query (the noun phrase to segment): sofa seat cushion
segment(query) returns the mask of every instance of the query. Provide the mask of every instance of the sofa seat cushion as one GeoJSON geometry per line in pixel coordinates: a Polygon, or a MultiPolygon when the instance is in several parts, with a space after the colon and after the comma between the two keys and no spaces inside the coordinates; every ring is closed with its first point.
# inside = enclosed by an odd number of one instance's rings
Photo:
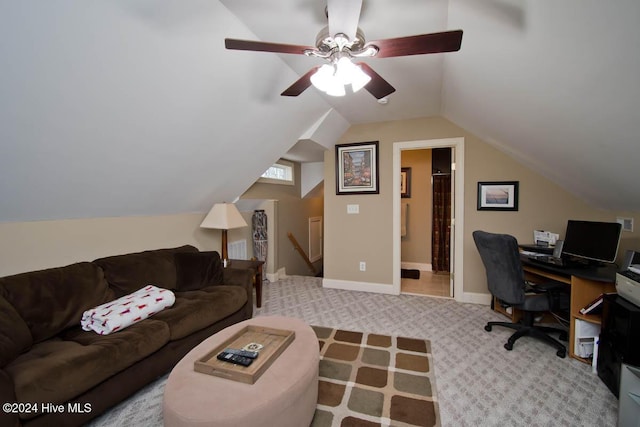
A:
{"type": "Polygon", "coordinates": [[[113,299],[113,293],[108,286],[101,269],[97,266],[87,261],[66,266],[31,272],[0,278],[0,295],[10,303],[29,328],[34,343],[40,342],[56,335],[68,328],[79,323],[84,311],[113,299]]]}
{"type": "Polygon", "coordinates": [[[163,347],[169,340],[169,329],[165,322],[148,319],[117,333],[102,336],[91,332],[82,331],[80,327],[76,327],[56,337],[33,346],[30,351],[21,355],[4,368],[10,376],[14,382],[16,395],[19,402],[41,402],[62,403],[78,396],[103,381],[163,347]]]}
{"type": "Polygon", "coordinates": [[[219,286],[211,286],[194,291],[176,292],[176,300],[174,305],[153,316],[155,320],[167,322],[171,332],[171,340],[177,340],[209,326],[233,314],[242,308],[248,301],[246,290],[242,287],[223,285],[219,286]]]}
{"type": "Polygon", "coordinates": [[[174,254],[184,252],[198,252],[198,249],[190,245],[186,245],[176,248],[160,249],[107,257],[94,260],[95,264],[99,265],[104,271],[106,279],[118,298],[136,291],[149,283],[165,289],[176,289],[176,269],[174,261],[174,254]]]}

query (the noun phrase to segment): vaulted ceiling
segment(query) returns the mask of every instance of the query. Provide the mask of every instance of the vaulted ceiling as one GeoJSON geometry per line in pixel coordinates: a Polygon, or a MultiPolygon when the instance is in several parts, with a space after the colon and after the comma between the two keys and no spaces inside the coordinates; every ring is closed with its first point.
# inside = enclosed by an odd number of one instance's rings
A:
{"type": "Polygon", "coordinates": [[[232,200],[249,187],[263,170],[297,144],[314,134],[331,135],[320,144],[331,145],[348,124],[440,115],[497,146],[596,207],[640,212],[638,177],[640,121],[640,52],[636,27],[640,4],[635,0],[594,1],[574,0],[364,0],[360,26],[369,40],[460,29],[465,30],[460,52],[365,61],[397,89],[383,106],[364,91],[341,98],[328,97],[311,88],[295,98],[280,97],[280,93],[320,60],[299,56],[224,50],[224,37],[313,45],[318,31],[326,24],[323,0],[95,0],[61,0],[49,1],[0,1],[0,201],[0,221],[164,214],[206,211],[214,202],[232,200]]]}

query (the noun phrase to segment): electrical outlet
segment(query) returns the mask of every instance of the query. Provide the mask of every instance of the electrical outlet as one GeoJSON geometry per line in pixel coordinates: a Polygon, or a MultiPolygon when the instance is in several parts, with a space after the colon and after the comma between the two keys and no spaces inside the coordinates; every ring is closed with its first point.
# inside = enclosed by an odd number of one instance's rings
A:
{"type": "Polygon", "coordinates": [[[366,271],[366,262],[362,261],[359,263],[359,267],[360,271],[366,271]]]}

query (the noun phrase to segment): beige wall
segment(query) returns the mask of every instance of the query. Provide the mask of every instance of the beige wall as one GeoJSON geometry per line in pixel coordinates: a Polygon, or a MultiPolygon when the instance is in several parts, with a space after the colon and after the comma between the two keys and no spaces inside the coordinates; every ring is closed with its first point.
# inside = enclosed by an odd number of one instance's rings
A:
{"type": "MultiPolygon", "coordinates": [[[[273,274],[283,267],[288,275],[313,275],[301,255],[294,248],[286,233],[291,232],[308,256],[309,240],[309,218],[323,215],[324,204],[323,199],[323,189],[321,185],[302,198],[300,196],[300,164],[294,161],[294,186],[262,183],[256,183],[241,196],[242,199],[270,199],[275,200],[277,221],[275,235],[276,241],[274,246],[278,254],[271,254],[275,256],[276,264],[273,271],[268,272],[273,274]]],[[[322,268],[322,259],[314,263],[317,272],[322,268]]]]}
{"type": "MultiPolygon", "coordinates": [[[[464,292],[487,292],[483,269],[470,234],[475,229],[512,233],[522,242],[531,242],[533,228],[555,231],[563,235],[568,218],[613,221],[618,216],[635,218],[635,233],[623,233],[620,255],[627,249],[640,250],[640,212],[609,212],[593,209],[552,183],[481,140],[442,118],[421,118],[403,121],[355,125],[344,134],[340,143],[380,140],[380,195],[335,196],[335,152],[327,152],[325,156],[324,215],[324,271],[327,278],[385,284],[392,284],[392,190],[391,175],[393,142],[455,137],[465,137],[464,292]],[[487,180],[520,180],[519,212],[480,212],[476,210],[476,182],[487,180]],[[360,215],[346,215],[346,206],[350,203],[360,204],[360,215]],[[362,260],[367,262],[367,272],[359,272],[357,263],[362,260]]],[[[0,276],[68,264],[110,255],[157,248],[192,244],[202,250],[220,250],[220,231],[198,228],[206,213],[190,213],[175,215],[81,219],[50,221],[0,223],[0,276]]],[[[295,215],[281,212],[282,227],[285,237],[287,229],[294,226],[295,215]]],[[[233,241],[250,235],[249,227],[229,231],[229,240],[233,241]]],[[[306,218],[294,228],[307,229],[306,218]]],[[[294,231],[301,241],[306,232],[294,231]]],[[[319,215],[313,210],[299,216],[319,215]]]]}
{"type": "Polygon", "coordinates": [[[432,250],[431,244],[432,236],[432,185],[431,181],[432,159],[432,151],[428,149],[420,149],[416,150],[404,150],[401,154],[401,167],[411,167],[411,198],[401,198],[401,203],[408,205],[407,214],[407,235],[401,238],[401,261],[407,263],[431,264],[432,250]]]}
{"type": "MultiPolygon", "coordinates": [[[[592,208],[543,177],[469,133],[443,118],[420,118],[411,120],[354,125],[342,136],[340,143],[359,142],[379,140],[380,144],[380,195],[335,195],[335,153],[325,153],[325,277],[329,279],[391,285],[393,280],[392,261],[392,148],[394,142],[459,137],[465,137],[464,228],[464,292],[487,293],[485,273],[471,236],[472,231],[478,229],[513,234],[520,242],[531,242],[533,229],[544,229],[564,234],[567,218],[615,221],[616,216],[639,217],[638,213],[605,212],[592,208]],[[519,210],[515,212],[489,212],[476,210],[477,181],[515,180],[520,182],[519,210]],[[346,215],[346,204],[360,204],[360,215],[346,215]],[[358,261],[366,261],[368,267],[366,273],[358,270],[358,261]]],[[[621,250],[635,244],[637,249],[639,232],[624,234],[621,250]]]]}
{"type": "MultiPolygon", "coordinates": [[[[90,261],[100,257],[150,249],[163,248],[191,244],[202,250],[216,250],[220,252],[220,230],[201,229],[199,225],[206,214],[197,214],[82,219],[10,223],[0,223],[0,276],[4,276],[34,270],[62,266],[81,261],[90,261]]],[[[233,241],[238,233],[242,233],[242,229],[229,231],[229,240],[233,241]]]]}
{"type": "MultiPolygon", "coordinates": [[[[217,230],[203,229],[199,227],[206,213],[191,213],[174,215],[79,219],[6,223],[0,223],[0,277],[23,272],[66,265],[81,261],[90,261],[99,257],[145,250],[191,244],[202,250],[221,250],[221,232],[217,230]]],[[[322,187],[313,191],[304,199],[300,199],[300,185],[290,186],[256,184],[242,198],[278,198],[279,222],[276,226],[281,263],[273,267],[274,271],[284,266],[288,274],[311,274],[299,254],[293,250],[286,233],[292,231],[304,249],[308,252],[308,216],[323,216],[322,187]]],[[[250,227],[230,230],[228,236],[229,242],[247,238],[249,256],[252,256],[251,223],[252,212],[241,212],[250,227]]],[[[296,165],[296,182],[300,183],[300,167],[296,165]]],[[[322,259],[314,264],[317,269],[321,269],[322,259]]]]}

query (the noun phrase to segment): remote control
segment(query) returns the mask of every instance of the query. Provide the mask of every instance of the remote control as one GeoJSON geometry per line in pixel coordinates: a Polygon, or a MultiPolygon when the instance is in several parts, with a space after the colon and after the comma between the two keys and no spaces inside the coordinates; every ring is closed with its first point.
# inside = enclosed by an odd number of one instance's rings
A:
{"type": "Polygon", "coordinates": [[[230,353],[235,355],[239,355],[245,357],[249,357],[247,358],[253,359],[257,358],[259,354],[257,351],[251,351],[239,349],[231,348],[227,348],[223,351],[226,353],[230,353]]]}
{"type": "Polygon", "coordinates": [[[222,352],[217,355],[217,359],[246,367],[250,365],[253,361],[253,359],[234,354],[229,353],[225,352],[222,352]]]}

